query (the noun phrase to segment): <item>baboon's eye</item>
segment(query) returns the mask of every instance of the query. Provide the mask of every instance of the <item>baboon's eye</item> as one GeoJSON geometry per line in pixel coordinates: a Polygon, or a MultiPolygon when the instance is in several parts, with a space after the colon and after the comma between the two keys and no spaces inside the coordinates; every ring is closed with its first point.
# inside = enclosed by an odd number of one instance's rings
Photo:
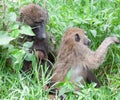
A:
{"type": "Polygon", "coordinates": [[[80,37],[79,34],[75,34],[75,41],[79,42],[80,41],[80,37]]]}
{"type": "Polygon", "coordinates": [[[41,21],[34,21],[35,24],[41,24],[45,21],[43,20],[39,20],[41,21]]]}
{"type": "Polygon", "coordinates": [[[41,24],[41,22],[37,22],[36,20],[35,24],[41,24]]]}

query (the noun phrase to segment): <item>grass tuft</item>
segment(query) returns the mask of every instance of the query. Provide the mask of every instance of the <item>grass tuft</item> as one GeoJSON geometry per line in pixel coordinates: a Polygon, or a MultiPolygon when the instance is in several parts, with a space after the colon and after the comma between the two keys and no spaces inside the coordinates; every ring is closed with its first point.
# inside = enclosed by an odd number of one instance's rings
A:
{"type": "MultiPolygon", "coordinates": [[[[86,30],[88,35],[92,42],[91,49],[94,50],[98,47],[105,37],[112,35],[116,35],[120,38],[120,0],[47,0],[46,5],[49,15],[49,21],[47,25],[46,29],[48,33],[52,33],[56,39],[57,49],[58,49],[62,37],[65,30],[70,27],[78,27],[82,28],[86,30]]],[[[46,66],[41,66],[37,67],[38,65],[35,58],[33,54],[28,55],[22,46],[22,42],[19,46],[11,44],[6,39],[3,43],[9,43],[4,45],[0,45],[0,99],[3,100],[48,100],[48,92],[50,91],[45,89],[46,84],[48,83],[51,77],[45,77],[45,74],[41,69],[46,66]],[[22,65],[23,58],[25,53],[28,57],[28,59],[32,59],[33,65],[33,69],[31,74],[29,73],[20,72],[22,65]],[[7,57],[11,57],[13,61],[11,67],[8,62],[6,66],[7,57]],[[41,72],[42,74],[41,78],[39,79],[41,72]]],[[[65,91],[66,87],[61,90],[61,95],[64,91],[65,93],[66,100],[120,100],[120,52],[119,54],[120,45],[116,46],[117,45],[112,45],[109,49],[108,53],[106,57],[105,61],[95,73],[101,82],[103,86],[99,89],[93,88],[96,87],[94,83],[83,85],[80,91],[73,91],[72,86],[68,81],[68,87],[72,89],[69,93],[65,91]]],[[[3,37],[3,33],[7,33],[7,37],[18,38],[20,34],[20,30],[18,29],[19,23],[16,23],[16,18],[19,14],[18,10],[24,5],[31,3],[35,3],[43,6],[43,1],[39,0],[15,0],[17,1],[11,0],[0,0],[0,10],[1,8],[0,15],[0,37],[3,37]]],[[[59,98],[56,95],[56,100],[59,98]]],[[[28,29],[24,32],[29,31],[28,29]]],[[[47,64],[46,69],[47,71],[47,64]]]]}

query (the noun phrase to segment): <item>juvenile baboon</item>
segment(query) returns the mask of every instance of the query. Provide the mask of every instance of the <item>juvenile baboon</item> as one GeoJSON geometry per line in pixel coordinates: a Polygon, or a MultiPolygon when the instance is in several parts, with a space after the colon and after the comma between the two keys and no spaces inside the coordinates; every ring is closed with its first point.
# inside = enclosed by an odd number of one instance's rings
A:
{"type": "MultiPolygon", "coordinates": [[[[28,25],[32,27],[32,30],[35,34],[35,36],[30,36],[24,35],[24,38],[20,39],[21,42],[23,40],[24,42],[26,38],[26,41],[33,41],[33,46],[30,48],[34,51],[35,51],[36,56],[41,63],[43,64],[48,60],[50,60],[53,64],[54,60],[54,54],[55,54],[52,50],[51,46],[50,46],[48,37],[45,31],[45,26],[48,18],[48,14],[47,11],[38,5],[34,4],[31,4],[27,5],[21,8],[20,13],[20,17],[17,18],[17,21],[19,21],[28,25]]],[[[30,64],[31,67],[31,62],[25,61],[23,62],[25,63],[23,69],[24,70],[30,69],[29,68],[28,64],[30,64]]]]}
{"type": "MultiPolygon", "coordinates": [[[[67,74],[70,69],[72,68],[72,75],[70,81],[74,83],[80,82],[82,84],[85,82],[83,81],[90,82],[96,82],[98,88],[100,85],[100,84],[95,76],[92,72],[93,69],[97,69],[103,62],[107,52],[110,45],[111,44],[115,43],[119,43],[119,41],[117,37],[113,36],[114,37],[109,37],[105,38],[105,39],[101,44],[96,51],[93,51],[88,47],[90,43],[90,41],[87,37],[84,30],[83,30],[79,28],[69,28],[65,33],[62,39],[62,41],[60,47],[60,51],[59,49],[57,60],[54,66],[53,76],[52,81],[55,82],[60,82],[64,81],[67,74]],[[82,78],[81,80],[79,79],[82,78]]],[[[77,90],[78,90],[78,87],[74,88],[77,90]]]]}

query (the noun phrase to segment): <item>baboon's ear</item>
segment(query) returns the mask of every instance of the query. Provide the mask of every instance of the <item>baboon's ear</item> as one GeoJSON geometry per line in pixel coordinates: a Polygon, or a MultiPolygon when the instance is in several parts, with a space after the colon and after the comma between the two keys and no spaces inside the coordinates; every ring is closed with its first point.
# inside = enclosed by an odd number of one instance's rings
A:
{"type": "Polygon", "coordinates": [[[20,17],[18,17],[17,16],[16,21],[20,22],[20,17]]]}
{"type": "Polygon", "coordinates": [[[75,36],[75,41],[78,42],[80,41],[80,37],[78,33],[76,33],[75,36]]]}
{"type": "Polygon", "coordinates": [[[24,14],[20,13],[20,16],[16,18],[16,21],[22,22],[23,20],[23,15],[24,14]]]}

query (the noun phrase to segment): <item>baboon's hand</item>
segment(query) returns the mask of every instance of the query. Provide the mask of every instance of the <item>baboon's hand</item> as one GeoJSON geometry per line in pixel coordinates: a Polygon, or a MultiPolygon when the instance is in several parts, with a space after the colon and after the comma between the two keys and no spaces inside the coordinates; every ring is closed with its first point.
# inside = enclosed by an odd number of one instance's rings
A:
{"type": "Polygon", "coordinates": [[[111,36],[106,38],[110,43],[110,41],[116,44],[119,44],[120,42],[118,38],[119,37],[114,36],[111,36]]]}
{"type": "Polygon", "coordinates": [[[112,37],[111,37],[114,43],[118,44],[119,43],[120,43],[119,39],[117,38],[119,37],[114,36],[112,37]]]}
{"type": "Polygon", "coordinates": [[[41,60],[45,59],[45,56],[43,52],[41,51],[35,51],[35,56],[36,54],[37,59],[41,60]]]}

